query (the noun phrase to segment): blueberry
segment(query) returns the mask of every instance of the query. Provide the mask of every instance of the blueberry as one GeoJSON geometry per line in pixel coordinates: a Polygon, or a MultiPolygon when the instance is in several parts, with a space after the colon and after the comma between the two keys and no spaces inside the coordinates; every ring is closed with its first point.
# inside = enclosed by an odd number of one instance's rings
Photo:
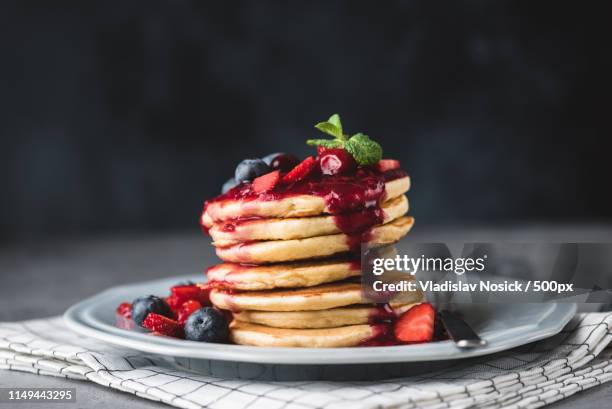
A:
{"type": "Polygon", "coordinates": [[[235,174],[235,178],[236,182],[251,181],[254,179],[271,171],[270,167],[261,159],[245,159],[236,167],[235,174]]]}
{"type": "Polygon", "coordinates": [[[221,191],[223,195],[225,193],[234,187],[238,185],[238,184],[234,178],[231,178],[225,182],[222,187],[222,189],[221,191]]]}
{"type": "Polygon", "coordinates": [[[149,313],[156,313],[167,317],[171,317],[172,313],[170,308],[166,301],[156,296],[151,295],[146,297],[140,297],[133,301],[132,304],[131,314],[132,318],[137,325],[142,326],[143,321],[149,313]]]}
{"type": "Polygon", "coordinates": [[[188,340],[204,342],[222,343],[227,341],[229,334],[229,327],[224,315],[220,310],[210,307],[204,307],[192,313],[187,320],[184,328],[185,334],[185,338],[188,340]]]}
{"type": "Polygon", "coordinates": [[[278,156],[283,155],[285,154],[281,152],[276,152],[278,153],[273,153],[266,156],[261,159],[266,163],[266,164],[270,166],[272,161],[278,156]]]}

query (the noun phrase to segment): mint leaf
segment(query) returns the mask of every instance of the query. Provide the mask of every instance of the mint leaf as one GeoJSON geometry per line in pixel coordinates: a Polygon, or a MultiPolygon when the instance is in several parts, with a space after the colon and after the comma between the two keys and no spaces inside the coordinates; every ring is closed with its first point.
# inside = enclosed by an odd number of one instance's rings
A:
{"type": "Polygon", "coordinates": [[[372,140],[366,134],[358,133],[349,138],[348,135],[344,134],[340,116],[334,113],[327,121],[316,124],[315,128],[333,137],[333,140],[325,139],[312,139],[307,141],[307,145],[318,146],[326,148],[344,148],[354,157],[358,164],[363,165],[369,165],[377,163],[382,157],[382,148],[378,143],[372,140]]]}
{"type": "Polygon", "coordinates": [[[320,146],[326,148],[341,148],[344,146],[344,142],[340,140],[336,139],[311,139],[306,141],[307,145],[314,146],[320,146]]]}
{"type": "Polygon", "coordinates": [[[343,138],[340,139],[346,139],[346,137],[343,133],[343,129],[340,117],[338,114],[333,114],[328,120],[327,122],[335,126],[340,132],[343,138]]]}
{"type": "Polygon", "coordinates": [[[342,131],[335,125],[331,123],[327,122],[321,122],[317,124],[314,127],[321,131],[330,135],[337,139],[342,139],[342,131]]]}
{"type": "Polygon", "coordinates": [[[370,165],[376,163],[382,159],[382,148],[378,143],[372,140],[366,135],[361,133],[357,133],[344,143],[344,147],[355,159],[360,165],[370,165]]]}

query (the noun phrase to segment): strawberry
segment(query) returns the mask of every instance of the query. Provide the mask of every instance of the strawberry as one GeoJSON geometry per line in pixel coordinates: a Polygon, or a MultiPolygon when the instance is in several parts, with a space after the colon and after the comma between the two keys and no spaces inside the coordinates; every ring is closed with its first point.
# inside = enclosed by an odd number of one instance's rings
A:
{"type": "Polygon", "coordinates": [[[129,302],[125,302],[120,304],[118,308],[116,310],[117,314],[118,314],[125,318],[130,319],[131,319],[131,305],[129,302]]]}
{"type": "Polygon", "coordinates": [[[288,184],[297,182],[304,179],[314,171],[317,166],[317,161],[313,156],[309,156],[295,167],[288,173],[283,177],[282,182],[288,184]]]}
{"type": "Polygon", "coordinates": [[[170,296],[165,298],[165,300],[169,306],[171,311],[171,314],[167,316],[173,319],[177,319],[179,311],[183,302],[183,301],[178,298],[179,297],[172,296],[170,296]]]}
{"type": "Polygon", "coordinates": [[[165,300],[169,306],[172,311],[177,312],[180,307],[184,301],[181,300],[177,297],[173,295],[170,296],[165,298],[165,300]]]}
{"type": "Polygon", "coordinates": [[[382,159],[377,163],[376,167],[379,172],[384,172],[389,170],[398,169],[400,168],[400,163],[398,160],[392,159],[382,159]]]}
{"type": "MultiPolygon", "coordinates": [[[[179,309],[182,304],[190,300],[194,300],[198,301],[202,304],[209,304],[209,300],[208,296],[210,291],[205,284],[200,285],[196,284],[192,284],[188,285],[179,285],[171,288],[171,295],[168,299],[172,299],[172,303],[176,305],[175,309],[179,309]]],[[[173,306],[168,302],[171,307],[173,306]]]]}
{"type": "Polygon", "coordinates": [[[406,343],[421,342],[428,342],[432,340],[433,336],[434,328],[435,312],[433,306],[429,303],[423,303],[413,307],[400,316],[395,324],[394,331],[395,336],[398,341],[406,343]]]}
{"type": "Polygon", "coordinates": [[[252,185],[253,189],[256,193],[260,193],[272,190],[276,185],[280,179],[280,170],[276,170],[261,176],[253,180],[252,185]]]}
{"type": "Polygon", "coordinates": [[[168,336],[182,338],[183,336],[183,327],[176,321],[158,314],[153,313],[149,313],[143,322],[143,327],[155,332],[168,336]]]}
{"type": "Polygon", "coordinates": [[[133,329],[135,325],[133,320],[131,318],[131,304],[127,302],[123,302],[125,303],[120,304],[116,311],[116,326],[120,328],[129,330],[133,329]]]}
{"type": "Polygon", "coordinates": [[[200,302],[193,300],[189,300],[182,305],[178,313],[178,324],[184,325],[190,315],[195,311],[203,307],[200,302]]]}
{"type": "Polygon", "coordinates": [[[319,163],[321,171],[324,175],[340,175],[353,173],[357,167],[357,163],[351,154],[344,149],[336,148],[332,149],[327,149],[319,155],[319,163]]]}

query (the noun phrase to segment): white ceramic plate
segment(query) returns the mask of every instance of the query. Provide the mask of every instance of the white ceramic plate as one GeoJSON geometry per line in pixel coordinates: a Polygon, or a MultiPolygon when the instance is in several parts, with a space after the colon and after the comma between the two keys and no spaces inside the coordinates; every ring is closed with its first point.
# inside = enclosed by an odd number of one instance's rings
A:
{"type": "Polygon", "coordinates": [[[429,361],[438,360],[452,360],[494,353],[551,336],[559,332],[575,313],[577,307],[572,303],[546,304],[466,304],[461,306],[465,319],[487,342],[487,346],[469,350],[458,349],[451,341],[445,341],[422,344],[383,347],[327,348],[322,349],[306,348],[268,348],[234,345],[202,343],[149,335],[145,333],[120,329],[115,326],[115,309],[121,302],[130,301],[140,296],[152,294],[163,295],[168,293],[171,286],[184,280],[202,281],[202,274],[195,276],[184,276],[115,287],[78,303],[67,310],[64,316],[67,325],[78,333],[113,344],[146,352],[181,358],[274,364],[320,364],[331,365],[429,361]]]}

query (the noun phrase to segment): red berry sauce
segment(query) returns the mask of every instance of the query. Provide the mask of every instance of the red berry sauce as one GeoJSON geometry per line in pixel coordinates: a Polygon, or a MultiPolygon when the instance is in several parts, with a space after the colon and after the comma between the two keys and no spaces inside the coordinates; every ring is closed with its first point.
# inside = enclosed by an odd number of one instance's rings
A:
{"type": "Polygon", "coordinates": [[[401,345],[395,338],[393,334],[393,323],[381,323],[371,325],[373,331],[373,335],[360,343],[359,346],[369,347],[374,346],[388,346],[401,345]]]}
{"type": "MultiPolygon", "coordinates": [[[[271,201],[299,195],[313,195],[323,198],[327,206],[327,211],[333,215],[336,226],[347,236],[350,249],[355,252],[359,250],[359,244],[370,241],[371,229],[375,226],[381,224],[384,219],[384,212],[380,206],[385,198],[385,182],[405,177],[407,173],[400,169],[395,169],[381,173],[372,167],[363,166],[356,169],[352,175],[322,175],[318,172],[314,172],[305,179],[295,183],[277,185],[273,190],[262,193],[255,192],[249,183],[240,184],[226,193],[206,202],[204,212],[209,204],[227,201],[243,201],[260,200],[271,201]]],[[[223,230],[229,232],[233,231],[236,225],[255,218],[248,216],[240,219],[223,221],[223,230]]]]}

